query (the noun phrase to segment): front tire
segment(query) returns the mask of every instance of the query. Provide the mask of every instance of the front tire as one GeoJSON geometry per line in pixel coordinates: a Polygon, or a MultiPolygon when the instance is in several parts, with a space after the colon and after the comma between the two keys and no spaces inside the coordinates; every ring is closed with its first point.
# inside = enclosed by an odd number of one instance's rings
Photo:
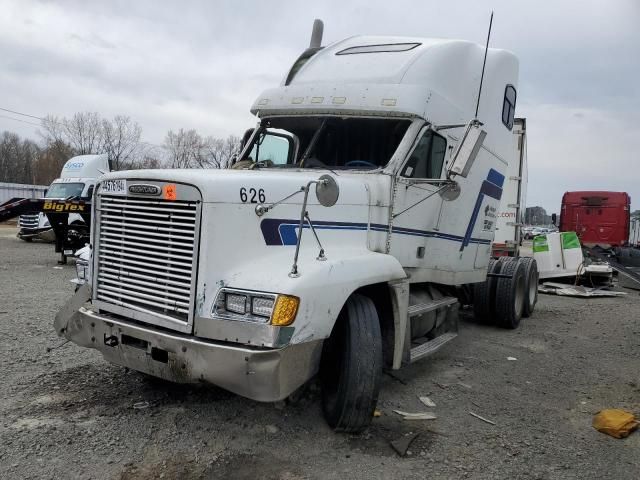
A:
{"type": "Polygon", "coordinates": [[[327,423],[338,432],[359,433],[370,424],[377,402],[380,387],[383,361],[381,332],[377,310],[372,300],[364,295],[354,294],[348,299],[333,329],[331,336],[324,343],[321,368],[322,394],[323,409],[327,423]]]}

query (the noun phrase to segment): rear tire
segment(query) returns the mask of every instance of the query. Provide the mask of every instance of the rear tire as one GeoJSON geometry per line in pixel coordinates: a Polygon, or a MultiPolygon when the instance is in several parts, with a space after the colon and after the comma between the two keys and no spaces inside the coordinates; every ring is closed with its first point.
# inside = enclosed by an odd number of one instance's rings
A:
{"type": "Polygon", "coordinates": [[[518,327],[522,317],[525,294],[525,282],[526,282],[524,265],[518,261],[504,261],[500,274],[508,275],[508,277],[498,277],[497,282],[495,296],[495,305],[496,317],[498,326],[510,329],[514,329],[518,327]]]}
{"type": "MultiPolygon", "coordinates": [[[[488,275],[484,282],[474,284],[473,289],[473,304],[474,318],[477,322],[485,324],[491,324],[494,320],[494,303],[496,279],[488,275]]],[[[499,273],[501,268],[501,262],[495,259],[490,259],[487,269],[487,273],[499,273]]]]}
{"type": "Polygon", "coordinates": [[[377,403],[382,371],[382,341],[378,314],[372,300],[366,296],[355,294],[349,298],[336,323],[329,339],[325,340],[322,356],[321,372],[323,409],[327,423],[336,431],[355,433],[360,432],[370,424],[377,403]]]}
{"type": "Polygon", "coordinates": [[[539,275],[536,260],[530,257],[521,257],[517,260],[524,266],[525,272],[525,294],[522,317],[528,318],[533,314],[538,298],[538,291],[539,275]]]}

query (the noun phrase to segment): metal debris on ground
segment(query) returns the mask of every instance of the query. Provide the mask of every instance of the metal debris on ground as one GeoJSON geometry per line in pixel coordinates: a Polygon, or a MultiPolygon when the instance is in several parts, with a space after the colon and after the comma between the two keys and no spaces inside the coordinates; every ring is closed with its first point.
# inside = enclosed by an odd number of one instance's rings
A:
{"type": "Polygon", "coordinates": [[[404,420],[433,420],[437,418],[433,413],[427,412],[419,412],[415,413],[405,412],[398,410],[392,410],[397,414],[403,417],[404,420]]]}
{"type": "Polygon", "coordinates": [[[408,434],[396,440],[390,442],[390,444],[394,450],[398,453],[398,455],[402,457],[406,456],[407,451],[411,444],[420,434],[416,433],[414,434],[408,434]]]}
{"type": "Polygon", "coordinates": [[[586,297],[614,297],[627,295],[627,293],[600,288],[596,288],[551,282],[545,282],[537,288],[540,293],[553,294],[563,296],[586,297]]]}
{"type": "Polygon", "coordinates": [[[141,402],[137,402],[133,404],[132,408],[135,409],[143,409],[150,408],[156,406],[156,402],[142,401],[141,402]]]}
{"type": "Polygon", "coordinates": [[[469,414],[476,418],[477,418],[483,421],[492,425],[496,425],[496,423],[481,416],[473,412],[469,411],[469,414]]]}
{"type": "Polygon", "coordinates": [[[428,407],[436,407],[436,403],[428,397],[424,396],[419,396],[421,397],[418,397],[421,403],[428,407]]]}
{"type": "Polygon", "coordinates": [[[511,361],[517,361],[517,358],[515,357],[510,357],[512,356],[506,358],[508,359],[506,360],[511,361]]]}
{"type": "Polygon", "coordinates": [[[375,408],[373,415],[373,417],[378,417],[382,416],[382,412],[380,410],[376,409],[375,408]]]}

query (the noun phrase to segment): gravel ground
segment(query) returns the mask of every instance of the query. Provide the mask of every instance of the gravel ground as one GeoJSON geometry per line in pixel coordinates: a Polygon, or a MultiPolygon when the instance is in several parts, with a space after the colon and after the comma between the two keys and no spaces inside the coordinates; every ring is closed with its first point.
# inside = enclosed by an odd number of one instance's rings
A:
{"type": "Polygon", "coordinates": [[[379,407],[382,413],[362,436],[335,434],[323,422],[316,388],[312,384],[296,402],[262,405],[214,387],[176,385],[154,380],[105,362],[97,352],[62,343],[51,328],[54,314],[72,293],[73,264],[58,268],[52,245],[22,242],[14,237],[15,229],[0,226],[0,353],[3,379],[0,385],[0,479],[50,478],[138,479],[173,478],[295,479],[400,478],[636,479],[640,474],[640,431],[621,441],[596,432],[591,426],[593,414],[603,408],[623,407],[640,415],[640,297],[632,290],[625,298],[581,299],[541,296],[535,315],[514,332],[462,322],[460,336],[437,355],[384,378],[379,407]],[[436,401],[436,421],[402,421],[392,410],[425,411],[417,397],[425,395],[436,401]],[[419,433],[405,458],[399,458],[388,443],[409,434],[419,433]],[[492,425],[469,415],[470,410],[496,423],[492,425]]]}

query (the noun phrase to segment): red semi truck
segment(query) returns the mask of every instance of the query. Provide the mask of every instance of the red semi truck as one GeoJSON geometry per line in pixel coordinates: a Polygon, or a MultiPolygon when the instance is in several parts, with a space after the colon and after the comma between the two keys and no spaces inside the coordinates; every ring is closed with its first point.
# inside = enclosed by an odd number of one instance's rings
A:
{"type": "Polygon", "coordinates": [[[560,218],[560,231],[575,231],[583,245],[590,248],[597,246],[606,249],[626,246],[629,242],[630,226],[630,196],[625,192],[593,191],[576,191],[563,194],[560,218]]]}

